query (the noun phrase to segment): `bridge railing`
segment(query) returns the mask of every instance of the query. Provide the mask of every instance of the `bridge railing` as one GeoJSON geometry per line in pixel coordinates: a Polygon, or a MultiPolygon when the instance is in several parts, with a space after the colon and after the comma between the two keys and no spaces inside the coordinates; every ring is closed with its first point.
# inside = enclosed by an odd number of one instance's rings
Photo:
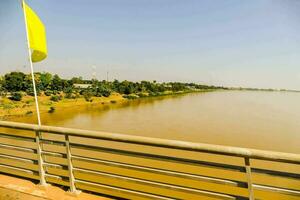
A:
{"type": "Polygon", "coordinates": [[[225,146],[178,141],[93,131],[47,126],[40,126],[29,124],[0,121],[0,172],[6,173],[37,180],[43,185],[50,183],[69,187],[70,192],[76,193],[79,189],[122,198],[133,199],[199,199],[203,198],[208,199],[300,199],[300,155],[296,154],[275,152],[225,146]]]}

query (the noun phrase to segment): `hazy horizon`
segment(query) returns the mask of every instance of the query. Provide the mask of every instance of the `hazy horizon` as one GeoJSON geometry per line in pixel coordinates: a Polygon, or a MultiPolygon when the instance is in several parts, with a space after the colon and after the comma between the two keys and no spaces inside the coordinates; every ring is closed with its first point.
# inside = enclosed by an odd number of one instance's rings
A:
{"type": "MultiPolygon", "coordinates": [[[[91,78],[94,70],[98,79],[106,79],[106,72],[109,71],[110,80],[115,79],[136,81],[145,80],[193,82],[214,85],[261,88],[280,88],[300,90],[300,43],[300,2],[293,0],[286,1],[270,0],[238,1],[239,0],[216,1],[144,0],[80,0],[66,1],[52,0],[45,1],[27,0],[28,4],[36,11],[46,26],[49,56],[46,60],[35,65],[35,71],[46,71],[58,74],[66,78],[81,76],[85,78],[91,78]]],[[[19,0],[1,0],[0,5],[0,74],[16,70],[29,72],[23,14],[19,0]]]]}

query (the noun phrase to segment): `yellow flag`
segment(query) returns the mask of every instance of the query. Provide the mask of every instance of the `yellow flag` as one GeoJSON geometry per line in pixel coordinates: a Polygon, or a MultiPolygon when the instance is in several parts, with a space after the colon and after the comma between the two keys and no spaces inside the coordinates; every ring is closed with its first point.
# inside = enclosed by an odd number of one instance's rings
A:
{"type": "Polygon", "coordinates": [[[33,10],[23,1],[24,12],[25,12],[28,35],[29,44],[32,51],[31,58],[32,58],[32,62],[38,62],[44,60],[47,56],[47,50],[46,33],[44,25],[42,22],[33,10]]]}

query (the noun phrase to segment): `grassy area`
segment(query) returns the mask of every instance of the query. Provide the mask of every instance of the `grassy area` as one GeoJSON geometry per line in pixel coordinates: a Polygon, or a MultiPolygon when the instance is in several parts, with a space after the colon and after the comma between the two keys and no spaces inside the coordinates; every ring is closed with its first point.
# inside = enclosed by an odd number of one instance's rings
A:
{"type": "MultiPolygon", "coordinates": [[[[89,105],[94,104],[102,104],[117,103],[121,101],[125,101],[127,100],[117,93],[113,93],[108,97],[91,97],[92,101],[86,101],[85,98],[81,97],[74,99],[70,99],[64,98],[57,102],[51,101],[49,96],[42,95],[38,97],[39,105],[41,113],[50,112],[55,112],[55,110],[61,110],[68,107],[79,106],[89,105]]],[[[0,119],[4,119],[9,116],[13,116],[30,115],[35,112],[35,104],[34,97],[30,96],[23,96],[22,101],[13,101],[5,97],[0,97],[0,119]]]]}

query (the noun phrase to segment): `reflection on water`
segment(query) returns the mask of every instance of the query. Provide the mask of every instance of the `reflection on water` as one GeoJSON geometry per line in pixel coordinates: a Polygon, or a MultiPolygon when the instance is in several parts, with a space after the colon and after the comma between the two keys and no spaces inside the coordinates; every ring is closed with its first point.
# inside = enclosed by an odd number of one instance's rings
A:
{"type": "MultiPolygon", "coordinates": [[[[300,153],[300,148],[298,141],[300,141],[300,93],[278,92],[225,91],[221,92],[195,93],[183,95],[133,100],[119,104],[98,105],[68,108],[63,110],[58,110],[53,114],[46,113],[42,114],[42,124],[94,130],[99,130],[154,137],[183,140],[197,142],[228,145],[280,151],[300,153]]],[[[35,122],[35,116],[29,116],[16,118],[11,120],[31,123],[35,122]]]]}

